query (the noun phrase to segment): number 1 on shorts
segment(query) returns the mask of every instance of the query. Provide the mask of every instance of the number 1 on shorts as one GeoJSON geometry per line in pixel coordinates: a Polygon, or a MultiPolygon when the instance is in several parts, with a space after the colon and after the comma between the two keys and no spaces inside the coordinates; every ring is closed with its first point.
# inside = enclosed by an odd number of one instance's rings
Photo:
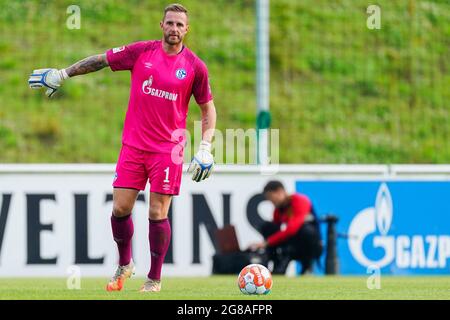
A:
{"type": "Polygon", "coordinates": [[[163,182],[165,183],[169,183],[169,169],[171,168],[167,167],[164,171],[166,174],[165,180],[163,182]]]}

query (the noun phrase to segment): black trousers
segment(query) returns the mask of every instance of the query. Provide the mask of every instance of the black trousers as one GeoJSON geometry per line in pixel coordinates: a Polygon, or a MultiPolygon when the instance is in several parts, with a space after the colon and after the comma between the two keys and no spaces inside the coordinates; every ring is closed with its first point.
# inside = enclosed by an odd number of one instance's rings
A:
{"type": "MultiPolygon", "coordinates": [[[[284,274],[288,265],[291,260],[299,260],[302,266],[301,274],[304,274],[312,269],[314,261],[320,257],[323,251],[323,246],[318,228],[314,223],[305,223],[298,231],[296,234],[289,238],[284,242],[276,246],[268,247],[267,252],[269,259],[275,263],[272,272],[275,274],[284,274]]],[[[258,229],[265,239],[280,230],[280,226],[271,222],[265,222],[258,229]]]]}

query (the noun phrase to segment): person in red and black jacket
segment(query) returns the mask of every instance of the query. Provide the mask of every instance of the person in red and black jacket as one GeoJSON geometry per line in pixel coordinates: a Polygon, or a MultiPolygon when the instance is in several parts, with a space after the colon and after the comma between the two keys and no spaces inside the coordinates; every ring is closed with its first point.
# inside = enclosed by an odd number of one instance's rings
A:
{"type": "Polygon", "coordinates": [[[250,250],[265,249],[270,259],[274,263],[272,272],[275,274],[284,274],[288,265],[291,260],[297,260],[301,262],[302,266],[301,275],[311,271],[313,266],[314,261],[318,259],[322,253],[323,247],[318,222],[310,199],[305,195],[297,193],[289,195],[286,191],[282,183],[278,181],[269,181],[264,188],[263,194],[267,200],[271,201],[275,207],[272,222],[265,222],[258,227],[258,231],[263,235],[265,241],[251,245],[250,250]]]}

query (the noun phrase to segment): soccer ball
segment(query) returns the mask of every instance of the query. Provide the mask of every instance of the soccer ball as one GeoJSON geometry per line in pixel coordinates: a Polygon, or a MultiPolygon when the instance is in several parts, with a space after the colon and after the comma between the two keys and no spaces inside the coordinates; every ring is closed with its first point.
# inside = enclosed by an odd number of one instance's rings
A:
{"type": "Polygon", "coordinates": [[[258,295],[267,294],[271,291],[272,285],[272,276],[269,270],[264,266],[260,264],[250,264],[243,268],[239,274],[238,279],[238,286],[241,292],[245,294],[254,294],[258,295]]]}

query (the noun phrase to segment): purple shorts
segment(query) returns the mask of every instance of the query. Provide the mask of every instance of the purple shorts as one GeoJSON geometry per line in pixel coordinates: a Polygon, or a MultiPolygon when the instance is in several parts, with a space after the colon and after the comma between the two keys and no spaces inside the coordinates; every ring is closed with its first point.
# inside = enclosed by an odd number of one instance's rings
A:
{"type": "Polygon", "coordinates": [[[124,188],[131,188],[141,190],[145,190],[147,179],[150,184],[150,192],[175,195],[179,195],[183,165],[183,158],[181,153],[174,160],[172,154],[148,152],[126,145],[122,145],[118,161],[116,167],[116,171],[113,184],[113,187],[124,188]]]}

